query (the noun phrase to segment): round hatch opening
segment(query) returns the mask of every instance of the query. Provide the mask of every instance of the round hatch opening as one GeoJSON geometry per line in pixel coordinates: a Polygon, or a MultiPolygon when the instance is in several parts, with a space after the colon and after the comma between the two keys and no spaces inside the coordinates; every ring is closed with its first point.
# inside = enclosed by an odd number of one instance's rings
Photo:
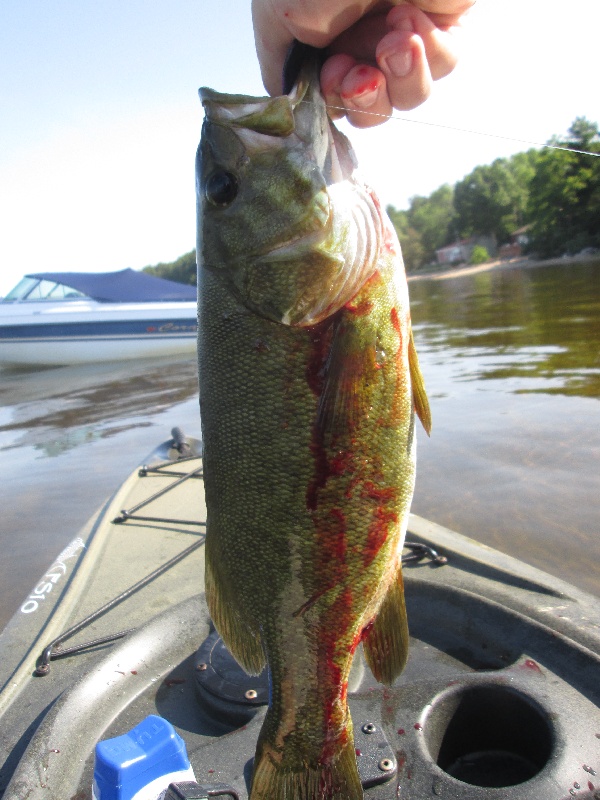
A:
{"type": "Polygon", "coordinates": [[[493,685],[473,687],[446,694],[433,704],[424,727],[425,741],[432,758],[442,770],[454,778],[470,785],[497,788],[520,784],[536,776],[548,762],[552,754],[553,732],[547,714],[532,698],[506,687],[493,685]]]}

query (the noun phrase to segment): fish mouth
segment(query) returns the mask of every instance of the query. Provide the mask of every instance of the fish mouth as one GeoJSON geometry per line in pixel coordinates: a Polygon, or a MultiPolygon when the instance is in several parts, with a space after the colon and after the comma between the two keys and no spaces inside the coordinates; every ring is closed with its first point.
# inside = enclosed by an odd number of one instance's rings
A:
{"type": "Polygon", "coordinates": [[[263,96],[234,95],[221,93],[207,87],[200,87],[199,95],[207,117],[214,123],[247,129],[254,132],[277,137],[287,137],[296,131],[295,111],[298,105],[306,99],[312,85],[314,78],[312,66],[308,65],[301,72],[290,93],[275,97],[263,96]]]}

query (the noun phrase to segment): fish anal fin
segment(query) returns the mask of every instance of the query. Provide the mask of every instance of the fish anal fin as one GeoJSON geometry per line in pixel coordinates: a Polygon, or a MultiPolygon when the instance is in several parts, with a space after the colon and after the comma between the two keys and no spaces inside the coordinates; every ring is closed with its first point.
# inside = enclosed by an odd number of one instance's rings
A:
{"type": "Polygon", "coordinates": [[[212,560],[207,549],[205,567],[205,588],[207,604],[211,618],[216,628],[230,652],[243,669],[250,675],[258,675],[263,671],[266,661],[259,634],[253,630],[236,612],[235,605],[229,597],[226,588],[213,568],[212,560]]]}
{"type": "Polygon", "coordinates": [[[401,567],[398,572],[389,588],[373,624],[364,637],[364,652],[367,663],[375,678],[380,682],[390,686],[403,670],[408,656],[409,636],[401,567]]]}
{"type": "Polygon", "coordinates": [[[337,752],[328,753],[326,757],[311,763],[311,759],[302,758],[298,752],[293,753],[277,750],[273,742],[261,731],[256,752],[251,790],[249,800],[277,800],[285,798],[292,800],[315,800],[323,798],[330,800],[363,800],[364,795],[358,771],[352,728],[349,719],[347,733],[337,752]]]}
{"type": "Polygon", "coordinates": [[[423,376],[421,372],[416,349],[414,342],[413,333],[411,328],[408,350],[409,367],[412,386],[413,399],[416,412],[427,434],[430,435],[432,422],[431,417],[431,413],[423,376]]]}

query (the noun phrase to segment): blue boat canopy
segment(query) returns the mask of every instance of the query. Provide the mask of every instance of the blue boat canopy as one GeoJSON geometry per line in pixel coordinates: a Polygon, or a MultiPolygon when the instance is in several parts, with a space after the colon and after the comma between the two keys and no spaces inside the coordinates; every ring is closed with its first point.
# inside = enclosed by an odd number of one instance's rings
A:
{"type": "Polygon", "coordinates": [[[101,273],[60,272],[30,273],[26,277],[63,284],[99,302],[141,302],[164,301],[195,301],[197,296],[196,287],[156,277],[129,268],[120,271],[101,273]]]}

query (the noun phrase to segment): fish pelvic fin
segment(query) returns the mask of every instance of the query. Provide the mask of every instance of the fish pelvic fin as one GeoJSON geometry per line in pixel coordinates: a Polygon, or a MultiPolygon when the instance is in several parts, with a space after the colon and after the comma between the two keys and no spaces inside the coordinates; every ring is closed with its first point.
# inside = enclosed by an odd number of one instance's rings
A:
{"type": "Polygon", "coordinates": [[[296,752],[291,764],[286,763],[286,753],[277,752],[275,745],[261,732],[255,757],[252,784],[249,800],[363,800],[364,795],[357,764],[350,717],[343,741],[336,753],[329,754],[315,763],[299,758],[296,752]]]}
{"type": "Polygon", "coordinates": [[[236,606],[228,591],[226,582],[219,581],[217,572],[214,568],[209,550],[207,548],[205,566],[205,588],[207,604],[211,618],[216,628],[230,652],[243,669],[250,675],[259,675],[265,667],[266,660],[258,631],[254,631],[240,616],[236,611],[236,606]]]}
{"type": "Polygon", "coordinates": [[[388,590],[373,625],[364,638],[364,652],[367,663],[377,681],[390,686],[404,669],[408,657],[409,637],[402,572],[400,567],[396,576],[388,590]]]}
{"type": "Polygon", "coordinates": [[[431,413],[423,376],[421,372],[417,353],[414,341],[412,329],[411,328],[408,349],[409,367],[412,386],[413,399],[416,412],[427,434],[430,435],[432,423],[431,417],[431,413]]]}

